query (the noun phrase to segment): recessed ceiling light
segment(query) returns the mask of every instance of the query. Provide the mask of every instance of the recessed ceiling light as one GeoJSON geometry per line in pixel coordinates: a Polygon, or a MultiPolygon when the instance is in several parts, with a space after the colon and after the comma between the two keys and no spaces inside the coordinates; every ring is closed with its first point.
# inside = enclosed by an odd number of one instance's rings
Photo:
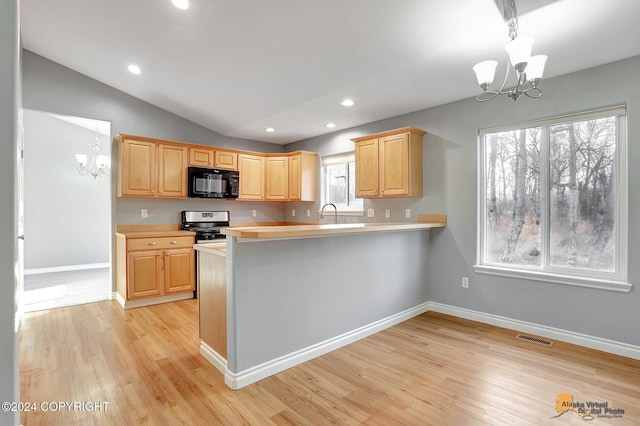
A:
{"type": "Polygon", "coordinates": [[[138,75],[142,74],[141,73],[141,71],[140,67],[134,64],[132,64],[128,66],[128,70],[132,73],[138,75]]]}
{"type": "Polygon", "coordinates": [[[352,106],[354,105],[354,101],[350,99],[344,99],[340,104],[343,106],[348,107],[352,106]]]}
{"type": "Polygon", "coordinates": [[[269,127],[264,129],[266,130],[264,131],[269,132],[275,132],[275,128],[271,127],[269,127]]]}
{"type": "Polygon", "coordinates": [[[330,122],[326,124],[326,127],[329,128],[335,128],[336,126],[336,124],[332,122],[330,122]]]}
{"type": "Polygon", "coordinates": [[[189,5],[189,1],[187,0],[172,0],[173,5],[178,8],[184,10],[188,9],[189,5]]]}

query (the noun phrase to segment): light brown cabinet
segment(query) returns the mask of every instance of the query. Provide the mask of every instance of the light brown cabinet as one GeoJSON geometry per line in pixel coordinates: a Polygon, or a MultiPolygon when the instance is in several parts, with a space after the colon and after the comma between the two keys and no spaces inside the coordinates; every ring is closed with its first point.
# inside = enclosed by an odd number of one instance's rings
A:
{"type": "Polygon", "coordinates": [[[214,163],[214,150],[205,148],[197,147],[189,147],[189,166],[206,167],[213,167],[214,163]]]}
{"type": "Polygon", "coordinates": [[[266,169],[265,174],[265,200],[286,201],[289,197],[289,157],[285,156],[280,157],[265,157],[265,164],[266,169]]]}
{"type": "Polygon", "coordinates": [[[157,143],[146,138],[125,137],[117,139],[119,143],[118,158],[119,169],[118,178],[118,197],[187,198],[187,180],[188,150],[187,146],[157,143]]]}
{"type": "Polygon", "coordinates": [[[265,173],[265,164],[264,157],[255,155],[241,154],[238,157],[238,165],[240,182],[239,185],[239,200],[249,200],[260,201],[265,199],[265,187],[264,183],[265,173]]]}
{"type": "Polygon", "coordinates": [[[194,241],[194,236],[181,236],[140,237],[122,234],[116,234],[116,271],[118,294],[127,301],[138,299],[170,295],[176,293],[193,292],[195,288],[195,256],[193,247],[194,241]]]}
{"type": "Polygon", "coordinates": [[[191,146],[189,149],[189,165],[193,166],[215,168],[227,170],[238,170],[238,165],[237,161],[238,156],[237,152],[203,147],[197,147],[191,146]]]}
{"type": "Polygon", "coordinates": [[[356,198],[421,197],[423,193],[422,182],[423,178],[422,169],[422,139],[425,131],[412,127],[408,127],[352,139],[356,145],[355,154],[356,176],[356,198]]]}
{"type": "Polygon", "coordinates": [[[220,150],[216,150],[214,157],[214,167],[227,170],[238,170],[238,154],[235,152],[220,150]]]}
{"type": "Polygon", "coordinates": [[[152,142],[126,139],[122,139],[119,144],[118,157],[119,174],[118,172],[118,196],[149,197],[153,197],[156,195],[157,183],[157,144],[152,142]]]}
{"type": "Polygon", "coordinates": [[[158,187],[157,196],[165,198],[187,198],[187,157],[188,147],[160,144],[158,146],[158,187]]]}
{"type": "Polygon", "coordinates": [[[315,201],[317,196],[318,157],[316,153],[304,151],[278,154],[267,154],[205,146],[139,136],[120,134],[115,139],[118,143],[118,197],[136,197],[185,199],[188,195],[188,179],[187,170],[189,166],[214,168],[226,170],[238,170],[240,174],[239,200],[256,201],[315,201]]]}
{"type": "Polygon", "coordinates": [[[288,200],[293,201],[316,201],[316,195],[317,168],[318,158],[317,154],[311,152],[302,151],[292,154],[289,158],[289,191],[288,200]]]}

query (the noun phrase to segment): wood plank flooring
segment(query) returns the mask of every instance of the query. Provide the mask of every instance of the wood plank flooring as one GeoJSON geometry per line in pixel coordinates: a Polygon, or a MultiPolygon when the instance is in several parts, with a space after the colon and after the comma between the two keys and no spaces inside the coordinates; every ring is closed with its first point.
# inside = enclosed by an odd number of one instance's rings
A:
{"type": "Polygon", "coordinates": [[[610,409],[623,408],[623,417],[611,418],[596,417],[589,424],[640,425],[640,361],[608,354],[558,342],[551,348],[515,339],[516,332],[435,313],[424,314],[355,343],[237,391],[225,387],[222,375],[199,354],[197,300],[183,301],[123,311],[115,300],[26,314],[20,330],[21,402],[35,402],[39,411],[22,413],[21,422],[26,425],[180,425],[293,425],[358,424],[383,425],[455,425],[586,424],[578,413],[569,411],[554,419],[556,399],[559,393],[570,393],[575,401],[607,402],[610,409]],[[101,411],[74,410],[42,411],[41,403],[56,402],[108,402],[101,411]]]}

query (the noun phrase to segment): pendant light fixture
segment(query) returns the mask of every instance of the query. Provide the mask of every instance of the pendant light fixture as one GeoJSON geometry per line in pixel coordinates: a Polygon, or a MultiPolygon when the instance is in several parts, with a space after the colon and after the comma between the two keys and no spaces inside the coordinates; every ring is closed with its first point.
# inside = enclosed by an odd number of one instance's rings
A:
{"type": "Polygon", "coordinates": [[[515,69],[517,82],[516,86],[509,90],[504,90],[509,76],[510,67],[507,65],[504,79],[498,91],[490,90],[489,86],[493,83],[498,62],[494,60],[489,60],[478,63],[473,67],[478,83],[484,92],[475,97],[478,102],[485,102],[493,99],[499,95],[506,95],[515,101],[523,94],[531,98],[538,98],[543,94],[538,86],[543,74],[547,56],[543,55],[530,56],[534,40],[530,37],[518,37],[518,21],[515,0],[504,0],[504,15],[508,20],[509,36],[512,40],[505,46],[511,66],[515,69]]]}
{"type": "Polygon", "coordinates": [[[93,153],[92,154],[91,161],[88,166],[88,156],[85,154],[76,154],[75,156],[77,163],[77,171],[81,176],[90,175],[96,178],[100,176],[109,176],[110,170],[110,160],[108,156],[99,154],[100,150],[98,135],[98,124],[96,121],[95,142],[92,148],[93,153]]]}

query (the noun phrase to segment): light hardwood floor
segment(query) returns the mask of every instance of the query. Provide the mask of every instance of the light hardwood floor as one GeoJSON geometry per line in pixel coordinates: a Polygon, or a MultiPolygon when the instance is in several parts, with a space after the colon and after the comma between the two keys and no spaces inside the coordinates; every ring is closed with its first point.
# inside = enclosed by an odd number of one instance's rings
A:
{"type": "Polygon", "coordinates": [[[199,354],[197,303],[196,299],[123,311],[115,300],[26,314],[20,330],[21,402],[56,402],[108,402],[104,411],[24,412],[20,421],[26,425],[129,425],[136,424],[167,425],[257,424],[261,425],[390,424],[423,425],[453,425],[586,424],[576,412],[568,412],[554,419],[556,399],[559,393],[572,393],[574,401],[608,402],[609,408],[623,408],[622,418],[596,418],[587,424],[640,424],[640,362],[559,342],[550,348],[516,340],[512,331],[434,313],[424,314],[355,343],[237,391],[225,387],[222,375],[199,354]]]}

